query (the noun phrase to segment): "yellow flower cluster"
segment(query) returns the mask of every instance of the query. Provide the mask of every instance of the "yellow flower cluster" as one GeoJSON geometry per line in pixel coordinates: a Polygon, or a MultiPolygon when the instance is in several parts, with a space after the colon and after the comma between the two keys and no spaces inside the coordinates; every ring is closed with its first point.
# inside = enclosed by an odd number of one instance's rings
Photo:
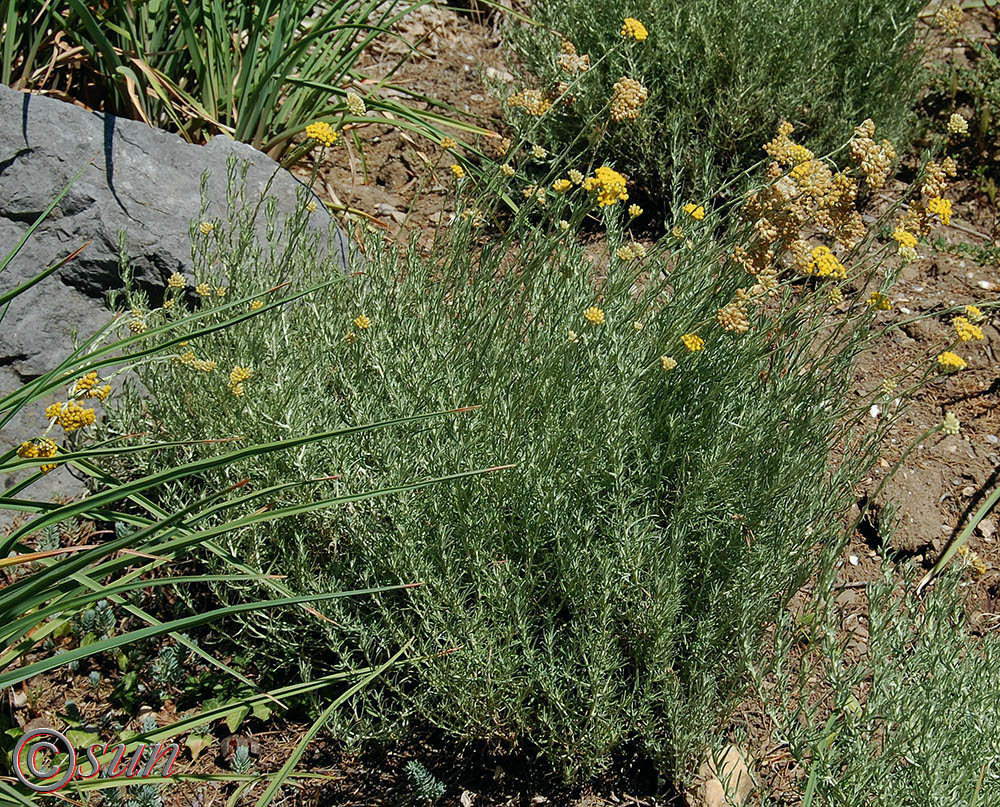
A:
{"type": "Polygon", "coordinates": [[[261,309],[264,305],[263,300],[257,299],[251,302],[249,307],[251,311],[255,311],[261,309]]]}
{"type": "Polygon", "coordinates": [[[558,58],[558,63],[561,69],[571,74],[578,72],[584,72],[588,70],[590,66],[590,58],[588,54],[579,55],[573,43],[567,40],[563,40],[560,54],[558,58]]]}
{"type": "Polygon", "coordinates": [[[201,234],[206,236],[210,234],[214,231],[215,227],[215,223],[208,220],[199,222],[199,230],[201,234]]]}
{"type": "Polygon", "coordinates": [[[168,279],[167,286],[171,289],[181,289],[186,288],[187,282],[183,274],[174,272],[168,279]]]}
{"type": "Polygon", "coordinates": [[[554,191],[561,193],[565,192],[573,186],[569,179],[561,178],[556,180],[551,184],[554,191]]]}
{"type": "Polygon", "coordinates": [[[953,3],[949,5],[941,5],[937,10],[935,14],[935,22],[946,32],[954,36],[960,33],[962,23],[964,16],[961,6],[957,3],[953,3]]]}
{"type": "Polygon", "coordinates": [[[704,350],[705,346],[704,340],[701,337],[694,333],[688,333],[681,336],[681,340],[684,345],[689,351],[694,352],[704,350]]]}
{"type": "Polygon", "coordinates": [[[968,568],[972,571],[974,577],[983,577],[988,571],[988,566],[978,554],[963,544],[957,550],[958,554],[966,560],[968,564],[968,568]]]}
{"type": "Polygon", "coordinates": [[[697,221],[702,221],[705,217],[705,211],[703,205],[698,205],[688,202],[690,203],[685,204],[683,208],[684,212],[697,221]]]}
{"type": "MultiPolygon", "coordinates": [[[[45,459],[55,457],[58,452],[58,446],[52,439],[46,438],[35,438],[37,439],[23,442],[17,451],[17,456],[28,459],[35,459],[40,458],[45,459]]],[[[43,474],[55,469],[57,465],[53,463],[41,465],[40,469],[43,474]]]]}
{"type": "Polygon", "coordinates": [[[455,163],[450,166],[450,170],[457,179],[461,179],[465,177],[465,171],[463,167],[459,164],[455,163]]]}
{"type": "Polygon", "coordinates": [[[980,308],[974,305],[967,305],[965,308],[965,312],[968,319],[972,322],[978,324],[982,322],[985,318],[980,308]]]}
{"type": "Polygon", "coordinates": [[[659,362],[660,360],[661,369],[664,371],[669,371],[675,369],[677,366],[677,361],[672,357],[664,355],[660,357],[659,362]]]}
{"type": "Polygon", "coordinates": [[[228,386],[230,393],[237,397],[242,397],[244,393],[244,383],[252,377],[252,371],[248,368],[240,366],[235,366],[232,370],[229,376],[228,386]]]}
{"type": "Polygon", "coordinates": [[[966,119],[957,113],[951,113],[947,126],[947,130],[950,134],[959,135],[964,135],[968,133],[969,129],[968,123],[966,119]]]}
{"type": "Polygon", "coordinates": [[[814,154],[810,150],[792,141],[789,136],[795,131],[793,125],[784,120],[779,126],[777,136],[764,145],[764,151],[770,156],[781,166],[791,166],[814,159],[814,154]]]}
{"type": "Polygon", "coordinates": [[[456,148],[457,144],[453,138],[449,136],[444,136],[441,140],[439,144],[442,149],[452,149],[456,148]]]}
{"type": "Polygon", "coordinates": [[[146,324],[141,318],[134,318],[128,321],[127,326],[132,333],[137,335],[143,333],[148,329],[146,324]]]}
{"type": "Polygon", "coordinates": [[[611,206],[620,201],[628,201],[628,194],[626,188],[627,179],[624,175],[605,165],[597,168],[592,176],[585,179],[583,185],[588,192],[596,192],[598,205],[602,207],[611,206]]]}
{"type": "Polygon", "coordinates": [[[900,247],[907,248],[915,248],[918,239],[915,235],[901,228],[897,228],[893,233],[893,239],[899,243],[900,247]]]}
{"type": "Polygon", "coordinates": [[[532,156],[536,159],[540,160],[544,159],[548,156],[548,152],[545,148],[537,144],[532,147],[532,156]]]}
{"type": "Polygon", "coordinates": [[[323,121],[316,121],[306,126],[305,133],[307,137],[327,147],[331,146],[336,142],[339,137],[339,133],[327,122],[323,121]]]}
{"type": "Polygon", "coordinates": [[[932,217],[935,216],[946,226],[950,225],[953,209],[951,200],[944,198],[948,185],[948,177],[957,174],[957,166],[953,158],[947,157],[940,163],[929,161],[925,167],[923,179],[920,190],[920,198],[908,205],[896,225],[896,229],[904,229],[919,236],[929,236],[932,223],[932,217]]]}
{"type": "Polygon", "coordinates": [[[952,323],[956,331],[957,337],[961,342],[965,342],[984,339],[984,334],[980,327],[972,323],[967,317],[961,316],[957,316],[952,319],[952,323]]]}
{"type": "Polygon", "coordinates": [[[928,201],[927,208],[928,212],[937,216],[945,226],[950,225],[952,210],[952,201],[939,196],[935,196],[928,201]]]}
{"type": "Polygon", "coordinates": [[[858,163],[869,187],[873,190],[877,190],[883,187],[896,154],[893,145],[887,140],[883,139],[880,144],[874,141],[875,125],[871,119],[867,119],[854,129],[854,135],[850,141],[849,146],[852,158],[858,163]]]}
{"type": "Polygon", "coordinates": [[[216,361],[209,359],[199,359],[192,350],[188,350],[179,356],[174,357],[174,363],[190,367],[198,371],[208,373],[214,371],[218,366],[216,361]]]}
{"type": "Polygon", "coordinates": [[[647,253],[645,246],[634,242],[630,245],[624,245],[616,250],[616,256],[623,261],[628,261],[634,259],[641,259],[645,257],[647,253]]]}
{"type": "Polygon", "coordinates": [[[956,371],[961,370],[967,367],[967,363],[958,355],[950,351],[946,351],[938,355],[937,360],[940,366],[947,371],[956,371]]]}
{"type": "Polygon", "coordinates": [[[941,425],[941,430],[946,434],[954,436],[960,434],[960,422],[953,412],[948,411],[946,414],[941,425]]]}
{"type": "Polygon", "coordinates": [[[348,91],[346,95],[346,105],[351,114],[357,117],[361,117],[365,115],[367,111],[366,105],[362,97],[354,91],[348,91]]]}
{"type": "Polygon", "coordinates": [[[718,310],[717,315],[717,320],[720,326],[727,332],[743,334],[747,332],[750,324],[747,314],[747,302],[743,299],[737,298],[718,310]]]}
{"type": "Polygon", "coordinates": [[[606,319],[604,311],[596,306],[590,306],[583,313],[584,318],[588,320],[591,324],[598,325],[603,325],[606,319]]]}
{"type": "Polygon", "coordinates": [[[98,386],[100,382],[97,371],[91,371],[75,382],[72,388],[72,394],[78,396],[104,401],[110,394],[112,389],[110,384],[105,384],[102,386],[98,386]]]}
{"type": "Polygon", "coordinates": [[[621,37],[631,39],[638,42],[642,42],[646,40],[648,36],[648,32],[642,22],[637,19],[630,17],[624,19],[621,29],[621,37]]]}
{"type": "Polygon", "coordinates": [[[612,87],[612,95],[610,101],[610,116],[613,121],[618,122],[629,120],[634,120],[638,117],[639,109],[648,97],[648,91],[641,83],[634,79],[622,76],[612,87]]]}
{"type": "Polygon", "coordinates": [[[872,293],[866,302],[869,307],[876,311],[886,311],[891,310],[891,303],[889,299],[885,294],[876,291],[872,293]]]}
{"type": "Polygon", "coordinates": [[[552,106],[552,102],[548,99],[537,89],[524,89],[513,95],[508,99],[508,106],[523,109],[525,113],[537,117],[543,116],[552,106]]]}
{"type": "Polygon", "coordinates": [[[643,209],[639,205],[635,204],[631,204],[628,208],[628,213],[631,218],[636,218],[642,215],[643,209]]]}
{"type": "Polygon", "coordinates": [[[847,273],[846,268],[832,252],[829,247],[819,245],[812,249],[810,255],[811,259],[805,273],[819,277],[832,277],[836,279],[844,279],[847,273]]]}
{"type": "Polygon", "coordinates": [[[46,416],[49,420],[53,420],[67,432],[72,432],[93,424],[97,418],[94,409],[86,409],[73,399],[64,403],[55,403],[49,406],[45,411],[46,416]]]}
{"type": "Polygon", "coordinates": [[[371,321],[365,314],[361,314],[353,320],[353,324],[358,328],[362,330],[365,330],[371,327],[371,321]]]}

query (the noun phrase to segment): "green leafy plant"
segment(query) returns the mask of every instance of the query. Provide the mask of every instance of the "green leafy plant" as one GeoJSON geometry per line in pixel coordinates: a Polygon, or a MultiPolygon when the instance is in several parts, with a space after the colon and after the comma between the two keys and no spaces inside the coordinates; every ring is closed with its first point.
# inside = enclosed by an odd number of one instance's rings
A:
{"type": "Polygon", "coordinates": [[[256,3],[114,0],[96,5],[74,0],[40,3],[29,0],[4,0],[0,5],[4,32],[0,80],[19,89],[57,89],[94,106],[178,131],[189,140],[199,140],[222,131],[279,159],[308,124],[317,119],[355,126],[370,121],[395,124],[440,141],[442,127],[483,133],[479,128],[459,121],[445,105],[422,97],[403,103],[406,91],[387,80],[369,81],[355,69],[359,57],[378,35],[395,36],[390,29],[420,3],[336,0],[319,4],[311,0],[266,0],[256,3]],[[346,104],[351,88],[363,103],[360,108],[346,104]]]}
{"type": "Polygon", "coordinates": [[[443,796],[447,789],[446,785],[438,779],[421,763],[417,760],[410,760],[405,768],[408,779],[413,792],[413,796],[415,804],[434,804],[443,796]]]}
{"type": "MultiPolygon", "coordinates": [[[[862,802],[877,807],[906,803],[919,807],[974,807],[996,803],[1000,795],[1000,771],[997,766],[1000,703],[993,694],[1000,669],[1000,645],[994,632],[984,634],[968,621],[960,585],[962,572],[944,574],[924,597],[915,595],[916,570],[886,568],[884,578],[867,588],[866,650],[860,657],[847,651],[841,620],[829,589],[819,597],[818,612],[822,614],[805,646],[784,621],[778,631],[778,663],[775,676],[760,680],[762,701],[774,723],[775,739],[787,746],[803,773],[796,786],[805,807],[844,807],[862,802]]],[[[775,799],[765,798],[763,804],[776,804],[775,799]]]]}
{"type": "MultiPolygon", "coordinates": [[[[507,102],[507,119],[516,132],[552,151],[568,148],[582,170],[606,161],[636,180],[640,190],[662,204],[689,193],[703,192],[739,175],[762,157],[760,146],[782,118],[794,123],[810,147],[822,152],[845,140],[854,124],[870,117],[888,137],[901,140],[912,122],[911,107],[920,80],[919,51],[914,32],[920,0],[873,3],[868,0],[740,0],[736,2],[643,0],[628,4],[613,0],[556,0],[532,6],[537,24],[512,23],[507,30],[509,53],[528,73],[526,88],[544,98],[542,105],[507,102]],[[635,118],[615,121],[614,87],[624,77],[638,82],[648,96],[634,111],[635,118]],[[638,18],[649,32],[642,42],[624,36],[621,29],[625,17],[638,18]]],[[[637,89],[625,108],[640,100],[637,89]]]]}
{"type": "MultiPolygon", "coordinates": [[[[842,540],[838,520],[884,426],[858,427],[877,398],[848,398],[853,358],[877,336],[897,246],[874,237],[888,219],[848,237],[857,221],[858,167],[836,178],[828,161],[808,158],[738,202],[714,201],[677,214],[674,233],[649,248],[635,241],[624,208],[625,178],[608,168],[574,182],[560,176],[565,164],[538,160],[542,175],[512,218],[500,217],[496,207],[515,182],[498,170],[483,183],[460,180],[457,217],[428,255],[388,244],[371,232],[358,233],[365,267],[353,281],[243,326],[205,335],[194,353],[137,369],[150,399],[124,395],[108,418],[110,435],[157,430],[176,453],[133,458],[151,463],[195,461],[191,437],[218,428],[264,442],[323,425],[393,420],[405,411],[477,406],[441,431],[401,421],[387,453],[363,435],[348,457],[320,443],[215,469],[214,486],[300,474],[315,479],[337,465],[348,478],[393,487],[403,472],[434,476],[444,466],[477,467],[497,459],[515,467],[464,486],[444,486],[228,535],[231,554],[284,574],[292,592],[420,580],[404,598],[396,592],[326,604],[322,621],[293,610],[226,623],[250,661],[281,675],[307,667],[313,673],[370,662],[380,649],[412,639],[426,661],[395,671],[330,724],[346,737],[393,735],[423,721],[448,735],[539,755],[575,781],[601,771],[626,749],[643,754],[680,781],[689,774],[714,725],[738,702],[771,623],[820,561],[819,548],[842,540]],[[823,179],[846,190],[825,197],[824,245],[800,242],[799,225],[810,217],[799,185],[823,179]],[[575,236],[595,224],[606,226],[607,241],[588,250],[575,236]],[[194,361],[212,363],[222,374],[199,372],[194,361]],[[835,446],[843,459],[832,469],[826,459],[835,446]]],[[[222,264],[233,296],[259,286],[272,270],[226,246],[241,239],[220,225],[196,252],[196,282],[214,285],[222,264]]],[[[335,271],[329,262],[298,247],[292,288],[305,287],[335,271]]],[[[193,317],[205,303],[179,293],[168,311],[150,311],[151,320],[193,317]]],[[[242,581],[219,581],[219,596],[239,600],[242,581]]],[[[311,502],[314,490],[288,490],[289,502],[311,502]]],[[[165,494],[174,507],[189,493],[176,485],[165,494]]]]}
{"type": "MultiPolygon", "coordinates": [[[[51,422],[43,435],[28,435],[20,448],[0,454],[0,474],[10,479],[0,499],[0,509],[32,515],[0,538],[0,572],[6,576],[0,592],[0,692],[61,668],[76,669],[82,660],[125,651],[155,638],[169,636],[181,648],[244,684],[251,693],[202,710],[172,725],[158,728],[153,720],[127,741],[130,751],[138,743],[168,739],[255,708],[263,702],[287,707],[280,699],[300,697],[340,686],[330,708],[338,707],[404,653],[405,645],[378,667],[339,672],[271,694],[190,639],[187,632],[236,614],[286,606],[303,607],[315,614],[317,605],[344,596],[365,596],[399,586],[377,587],[367,591],[291,594],[281,582],[230,557],[220,544],[229,533],[292,516],[433,484],[428,478],[402,485],[394,491],[367,488],[315,496],[309,504],[281,505],[282,496],[297,486],[318,484],[298,476],[248,489],[246,481],[213,489],[204,482],[214,471],[264,453],[300,450],[308,445],[392,427],[397,424],[360,425],[286,437],[268,445],[201,438],[202,456],[191,462],[120,480],[108,469],[123,457],[147,455],[179,446],[140,435],[94,442],[78,436],[96,418],[90,406],[94,398],[106,399],[114,373],[159,360],[168,348],[302,301],[319,288],[302,289],[285,297],[271,284],[246,297],[136,333],[124,328],[120,315],[86,339],[59,364],[37,378],[0,395],[0,426],[8,427],[15,417],[51,394],[65,389],[66,401],[46,410],[51,422]],[[259,583],[258,595],[237,603],[178,612],[163,621],[139,605],[136,595],[167,585],[181,589],[239,580],[259,583]],[[58,466],[69,466],[92,481],[92,493],[76,501],[57,503],[30,497],[31,484],[58,466]],[[87,519],[130,525],[115,536],[91,543],[32,549],[33,535],[50,545],[53,528],[87,519]],[[192,559],[196,550],[220,553],[225,571],[216,574],[178,573],[173,563],[192,559]],[[185,484],[188,494],[182,507],[164,509],[158,491],[175,483],[185,484]],[[54,644],[71,624],[80,624],[87,633],[69,647],[54,644]],[[251,299],[267,299],[251,309],[251,299]],[[58,428],[68,437],[57,443],[58,428]]],[[[0,318],[27,288],[42,282],[66,261],[60,261],[25,283],[0,293],[0,318]]],[[[301,757],[301,747],[278,773],[269,776],[261,807],[272,800],[301,757]]],[[[0,274],[65,193],[64,189],[0,264],[0,274]]],[[[108,781],[73,781],[64,793],[108,788],[108,781]]],[[[15,803],[30,804],[19,788],[2,780],[0,792],[15,803]]],[[[134,697],[135,671],[118,681],[124,697],[134,697]]],[[[148,802],[165,780],[149,781],[148,802]]],[[[414,416],[409,422],[431,422],[442,415],[414,416]]],[[[261,780],[260,775],[245,777],[249,786],[261,780]]],[[[344,283],[340,276],[318,287],[344,283]]],[[[465,472],[452,477],[458,480],[476,474],[465,472]]]]}

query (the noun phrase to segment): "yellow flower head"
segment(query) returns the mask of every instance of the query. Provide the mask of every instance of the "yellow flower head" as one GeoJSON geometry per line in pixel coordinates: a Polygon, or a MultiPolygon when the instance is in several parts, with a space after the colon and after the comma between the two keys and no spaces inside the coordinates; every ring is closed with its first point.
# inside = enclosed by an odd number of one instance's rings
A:
{"type": "Polygon", "coordinates": [[[969,305],[965,307],[966,316],[972,323],[981,323],[985,318],[980,309],[974,305],[969,305]]]}
{"type": "Polygon", "coordinates": [[[532,147],[532,156],[535,158],[540,160],[545,158],[548,156],[548,152],[545,148],[537,144],[532,147]]]}
{"type": "Polygon", "coordinates": [[[450,166],[450,168],[453,174],[457,179],[461,179],[465,177],[465,171],[463,167],[459,164],[455,163],[450,166]]]}
{"type": "Polygon", "coordinates": [[[871,294],[867,301],[868,306],[877,311],[887,311],[891,309],[891,304],[887,296],[877,291],[871,294]]]}
{"type": "Polygon", "coordinates": [[[181,289],[186,287],[187,282],[183,274],[174,272],[168,279],[167,284],[170,289],[181,289]]]}
{"type": "Polygon", "coordinates": [[[898,227],[893,233],[893,238],[899,243],[901,247],[915,248],[917,244],[917,236],[907,231],[903,227],[898,227]]]}
{"type": "Polygon", "coordinates": [[[952,323],[955,327],[957,336],[960,342],[985,339],[983,333],[980,327],[974,324],[967,318],[963,316],[957,316],[952,319],[952,323]]]}
{"type": "Polygon", "coordinates": [[[960,422],[953,412],[947,412],[941,424],[941,428],[944,433],[951,435],[956,435],[960,433],[960,422]]]}
{"type": "Polygon", "coordinates": [[[565,232],[570,229],[570,225],[568,221],[561,219],[558,222],[558,226],[561,232],[565,232]]]}
{"type": "Polygon", "coordinates": [[[576,169],[572,169],[568,171],[567,175],[569,179],[573,184],[578,185],[582,184],[584,180],[584,176],[583,173],[576,169]]]}
{"type": "Polygon", "coordinates": [[[258,299],[250,302],[250,310],[258,310],[263,307],[264,303],[263,300],[258,299]]]}
{"type": "Polygon", "coordinates": [[[71,400],[65,403],[55,403],[48,407],[45,412],[47,418],[53,420],[67,432],[72,432],[93,424],[96,419],[95,410],[85,408],[75,401],[71,400]]]}
{"type": "Polygon", "coordinates": [[[214,222],[206,220],[199,223],[199,231],[204,235],[208,235],[214,230],[215,226],[214,222]]]}
{"type": "Polygon", "coordinates": [[[597,192],[597,202],[600,207],[605,207],[613,205],[619,201],[628,201],[628,194],[626,188],[627,179],[624,175],[605,165],[596,169],[593,176],[584,180],[584,187],[588,192],[597,192]]]}
{"type": "Polygon", "coordinates": [[[682,335],[681,340],[685,347],[690,351],[695,352],[703,350],[706,347],[704,341],[701,337],[694,333],[689,333],[682,335]]]}
{"type": "Polygon", "coordinates": [[[591,306],[583,312],[583,316],[591,323],[595,325],[603,325],[605,322],[605,312],[601,309],[595,306],[591,306]]]}
{"type": "Polygon", "coordinates": [[[639,205],[635,204],[631,204],[628,208],[628,213],[630,217],[635,218],[641,216],[643,212],[643,210],[639,205]]]}
{"type": "Polygon", "coordinates": [[[631,39],[638,42],[642,42],[646,40],[648,36],[648,32],[642,22],[634,18],[628,17],[624,19],[621,29],[621,37],[631,39]]]}
{"type": "Polygon", "coordinates": [[[665,355],[660,357],[659,362],[660,360],[661,369],[664,371],[669,371],[677,367],[677,362],[674,358],[665,355]]]}
{"type": "Polygon", "coordinates": [[[616,250],[616,255],[620,261],[627,261],[631,260],[635,257],[635,253],[631,247],[624,245],[616,250]]]}
{"type": "Polygon", "coordinates": [[[513,95],[508,99],[508,105],[515,108],[519,108],[523,109],[525,113],[537,117],[543,116],[552,106],[552,101],[547,98],[538,89],[525,89],[513,95]]]}
{"type": "Polygon", "coordinates": [[[685,204],[683,209],[685,213],[695,220],[700,221],[704,219],[705,215],[705,211],[703,206],[692,203],[685,204]]]}
{"type": "Polygon", "coordinates": [[[568,332],[568,338],[567,336],[569,342],[576,342],[580,339],[577,333],[571,329],[568,332]]]}
{"type": "Polygon", "coordinates": [[[967,119],[956,113],[952,113],[947,124],[947,129],[950,134],[962,135],[967,134],[969,129],[967,119]]]}
{"type": "Polygon", "coordinates": [[[305,133],[307,137],[326,147],[332,146],[336,142],[339,137],[339,133],[327,122],[323,121],[316,121],[306,126],[305,133]]]}
{"type": "Polygon", "coordinates": [[[362,314],[353,320],[354,325],[358,328],[364,330],[369,328],[371,324],[370,319],[366,315],[362,314]]]}
{"type": "Polygon", "coordinates": [[[812,248],[811,255],[812,259],[807,268],[807,274],[812,274],[821,277],[832,277],[840,279],[846,278],[846,268],[827,246],[820,245],[812,248]]]}
{"type": "Polygon", "coordinates": [[[73,392],[76,393],[85,392],[95,387],[98,383],[99,379],[97,371],[92,371],[76,381],[73,387],[73,392]]]}
{"type": "MultiPolygon", "coordinates": [[[[23,442],[16,452],[19,457],[28,459],[49,458],[56,456],[58,452],[58,446],[52,439],[46,438],[35,438],[37,439],[23,442]]],[[[56,464],[45,464],[40,467],[42,474],[47,473],[57,467],[56,464]]]]}
{"type": "Polygon", "coordinates": [[[618,122],[629,120],[635,120],[638,116],[639,110],[648,98],[648,90],[638,81],[632,78],[623,76],[612,86],[612,95],[610,101],[610,116],[613,121],[618,122]]]}
{"type": "Polygon", "coordinates": [[[568,190],[572,187],[572,183],[567,179],[562,178],[554,181],[552,185],[553,190],[557,192],[564,192],[568,190]]]}
{"type": "Polygon", "coordinates": [[[213,294],[213,290],[211,285],[203,282],[196,286],[195,290],[198,295],[202,297],[209,297],[213,294]]]}
{"type": "Polygon", "coordinates": [[[454,149],[457,144],[453,138],[449,136],[444,136],[441,140],[439,144],[442,149],[454,149]]]}
{"type": "Polygon", "coordinates": [[[940,366],[947,371],[956,371],[961,370],[967,367],[967,363],[958,355],[950,351],[946,351],[938,355],[937,360],[940,366]]]}
{"type": "Polygon", "coordinates": [[[506,163],[502,164],[500,169],[503,174],[508,177],[513,177],[516,172],[513,166],[506,163]]]}
{"type": "Polygon", "coordinates": [[[366,105],[362,97],[354,91],[348,91],[346,95],[346,105],[351,114],[357,117],[361,117],[365,115],[367,111],[366,105]]]}
{"type": "Polygon", "coordinates": [[[952,201],[939,196],[935,196],[928,201],[927,206],[928,212],[937,215],[945,226],[949,226],[952,212],[952,201]]]}

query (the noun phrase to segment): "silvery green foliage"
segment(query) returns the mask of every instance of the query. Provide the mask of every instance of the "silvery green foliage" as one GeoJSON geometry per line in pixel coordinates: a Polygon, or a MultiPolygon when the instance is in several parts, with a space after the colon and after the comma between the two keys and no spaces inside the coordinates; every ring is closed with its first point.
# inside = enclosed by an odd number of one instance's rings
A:
{"type": "Polygon", "coordinates": [[[405,769],[413,792],[414,800],[417,804],[435,803],[443,796],[447,789],[446,785],[435,777],[423,764],[416,760],[411,760],[407,764],[405,769]]]}

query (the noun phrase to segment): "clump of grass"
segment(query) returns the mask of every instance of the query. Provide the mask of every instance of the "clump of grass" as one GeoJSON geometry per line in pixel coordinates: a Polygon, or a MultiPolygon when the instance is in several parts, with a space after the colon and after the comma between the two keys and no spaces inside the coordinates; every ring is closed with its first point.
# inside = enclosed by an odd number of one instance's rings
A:
{"type": "MultiPolygon", "coordinates": [[[[207,334],[163,362],[143,364],[138,375],[152,398],[124,397],[113,416],[114,429],[177,438],[233,433],[261,442],[317,428],[391,419],[412,410],[472,408],[440,430],[401,422],[390,437],[364,437],[347,452],[318,443],[220,468],[214,484],[240,478],[262,488],[289,474],[325,479],[312,490],[287,490],[289,504],[328,490],[345,495],[360,485],[393,486],[404,475],[506,464],[511,468],[468,484],[447,486],[227,535],[227,549],[250,568],[285,575],[292,591],[419,582],[407,595],[316,605],[328,619],[303,619],[294,611],[231,622],[232,636],[276,675],[303,665],[316,674],[413,641],[425,660],[388,676],[393,692],[370,693],[341,727],[345,736],[400,732],[421,720],[450,734],[540,753],[572,779],[596,773],[624,748],[638,748],[672,776],[684,777],[717,723],[738,701],[769,624],[813,571],[820,547],[839,540],[837,518],[871,455],[868,438],[844,436],[872,402],[847,399],[852,360],[876,332],[893,274],[885,263],[898,244],[882,245],[862,226],[854,203],[862,182],[877,188],[890,167],[867,122],[858,129],[850,149],[865,166],[840,173],[792,140],[788,125],[767,145],[775,160],[765,185],[737,203],[690,201],[663,242],[647,248],[630,235],[626,177],[604,165],[588,176],[560,178],[557,164],[495,236],[496,202],[512,189],[499,169],[487,184],[459,177],[459,214],[429,255],[386,243],[370,231],[359,234],[365,266],[349,284],[314,294],[247,327],[207,334]],[[574,236],[585,220],[607,226],[607,245],[592,254],[574,236]],[[829,450],[847,445],[840,463],[828,467],[829,450]]],[[[228,285],[230,298],[274,281],[275,266],[295,267],[293,286],[328,276],[332,267],[297,244],[277,263],[225,247],[241,238],[221,225],[195,246],[200,286],[228,285]]],[[[923,234],[931,215],[920,196],[898,226],[923,234]]],[[[172,305],[146,313],[151,322],[187,315],[192,302],[178,289],[172,305]]],[[[169,503],[190,494],[179,488],[165,494],[169,503]]]]}
{"type": "Polygon", "coordinates": [[[686,189],[707,190],[751,167],[760,157],[759,147],[782,118],[797,124],[811,147],[824,152],[843,140],[857,121],[871,117],[888,136],[901,140],[912,119],[910,110],[920,79],[919,52],[914,33],[920,1],[813,0],[739,0],[735,2],[645,0],[626,5],[614,0],[556,0],[532,6],[539,26],[512,22],[506,36],[512,58],[523,65],[530,77],[506,103],[510,126],[553,151],[569,147],[582,163],[613,160],[656,200],[675,200],[686,189]],[[643,30],[622,20],[638,18],[643,30]]]}

